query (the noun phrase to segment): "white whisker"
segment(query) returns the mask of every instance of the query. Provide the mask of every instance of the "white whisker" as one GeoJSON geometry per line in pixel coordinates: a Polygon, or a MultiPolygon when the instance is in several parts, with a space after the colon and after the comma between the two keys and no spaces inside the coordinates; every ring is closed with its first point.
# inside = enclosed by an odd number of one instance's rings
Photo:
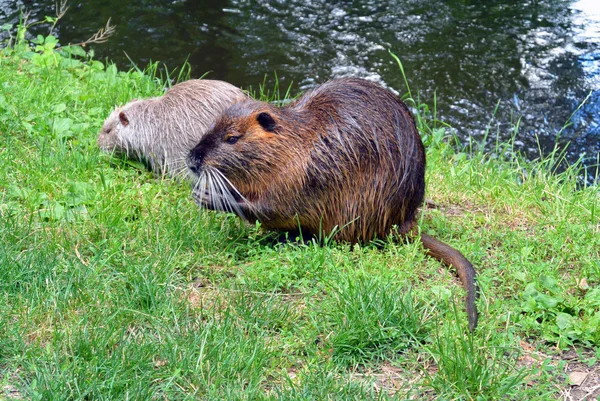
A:
{"type": "Polygon", "coordinates": [[[247,200],[237,189],[230,181],[227,177],[226,177],[217,169],[213,169],[227,184],[231,190],[235,191],[235,194],[239,196],[244,202],[248,202],[247,200]]]}
{"type": "Polygon", "coordinates": [[[221,195],[222,202],[226,202],[226,208],[225,210],[235,214],[244,219],[246,219],[245,215],[243,211],[239,202],[234,195],[234,192],[242,201],[247,203],[246,198],[241,195],[241,194],[225,176],[217,169],[211,168],[210,170],[215,180],[215,185],[218,185],[218,189],[221,195]]]}
{"type": "Polygon", "coordinates": [[[203,173],[198,177],[194,186],[193,187],[192,192],[192,196],[195,201],[198,205],[204,205],[206,186],[206,175],[203,173]]]}

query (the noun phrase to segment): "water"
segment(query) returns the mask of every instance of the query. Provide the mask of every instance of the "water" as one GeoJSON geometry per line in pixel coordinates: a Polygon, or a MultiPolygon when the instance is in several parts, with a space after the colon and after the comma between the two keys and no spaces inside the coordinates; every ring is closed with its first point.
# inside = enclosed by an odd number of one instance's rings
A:
{"type": "MultiPolygon", "coordinates": [[[[562,145],[570,143],[567,154],[571,163],[582,157],[588,166],[596,165],[600,143],[600,0],[520,1],[447,1],[393,0],[339,1],[317,0],[212,0],[200,2],[188,0],[105,1],[70,1],[71,6],[55,31],[62,44],[79,42],[88,38],[111,17],[118,30],[108,43],[93,46],[97,57],[111,59],[124,69],[132,65],[130,60],[143,67],[150,61],[162,61],[172,70],[189,60],[194,78],[210,71],[208,77],[225,80],[242,87],[258,87],[266,75],[272,83],[275,71],[282,86],[292,85],[293,92],[309,88],[330,78],[350,75],[368,78],[404,93],[405,87],[397,66],[388,53],[389,48],[402,59],[413,92],[430,105],[437,98],[438,117],[452,126],[463,140],[481,140],[489,126],[490,138],[509,139],[518,125],[516,144],[531,160],[551,150],[557,140],[562,145]]],[[[32,10],[31,21],[54,14],[54,1],[0,1],[0,20],[16,22],[21,8],[32,10]]]]}

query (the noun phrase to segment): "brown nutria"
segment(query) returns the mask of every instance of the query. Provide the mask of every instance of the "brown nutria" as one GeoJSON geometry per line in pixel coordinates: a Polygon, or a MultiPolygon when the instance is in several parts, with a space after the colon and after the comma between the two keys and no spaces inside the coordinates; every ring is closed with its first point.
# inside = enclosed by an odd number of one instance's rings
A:
{"type": "Polygon", "coordinates": [[[194,147],[222,111],[245,96],[241,90],[226,82],[214,80],[189,80],[173,86],[163,96],[140,100],[134,100],[121,107],[117,107],[105,121],[98,137],[98,145],[102,150],[145,162],[155,173],[166,173],[176,176],[185,172],[185,157],[190,149],[194,147]]]}
{"type": "MultiPolygon", "coordinates": [[[[425,151],[413,118],[408,108],[397,96],[373,83],[361,79],[345,78],[325,83],[286,106],[280,108],[248,98],[228,108],[188,156],[188,168],[199,177],[194,195],[204,197],[203,203],[210,208],[233,211],[249,219],[258,219],[267,229],[292,230],[300,227],[302,231],[314,235],[336,231],[335,238],[353,243],[387,237],[395,225],[398,232],[412,239],[419,234],[414,215],[424,199],[425,181],[425,151]]],[[[471,331],[476,327],[478,316],[475,303],[478,293],[473,266],[459,251],[425,234],[420,234],[419,238],[430,255],[455,268],[467,293],[467,312],[471,331]]]]}

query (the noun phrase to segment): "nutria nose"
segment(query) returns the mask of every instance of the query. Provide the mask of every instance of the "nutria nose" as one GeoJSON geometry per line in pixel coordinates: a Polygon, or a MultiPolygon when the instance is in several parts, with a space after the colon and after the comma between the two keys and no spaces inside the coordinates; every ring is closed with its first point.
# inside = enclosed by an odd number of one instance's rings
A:
{"type": "Polygon", "coordinates": [[[194,174],[198,174],[199,170],[199,169],[196,165],[192,164],[193,165],[188,164],[188,167],[194,174]]]}
{"type": "Polygon", "coordinates": [[[200,169],[198,166],[198,164],[191,162],[190,163],[189,159],[187,164],[189,169],[195,174],[199,174],[200,170],[200,169]]]}
{"type": "Polygon", "coordinates": [[[202,155],[197,155],[196,153],[195,155],[193,151],[188,155],[186,162],[188,168],[195,174],[200,174],[202,162],[202,155]]]}

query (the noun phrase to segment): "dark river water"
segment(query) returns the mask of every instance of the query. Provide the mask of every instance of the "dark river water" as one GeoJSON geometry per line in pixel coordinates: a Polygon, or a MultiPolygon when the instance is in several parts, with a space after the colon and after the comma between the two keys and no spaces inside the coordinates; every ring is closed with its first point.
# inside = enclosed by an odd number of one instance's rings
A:
{"type": "MultiPolygon", "coordinates": [[[[352,1],[305,0],[219,0],[197,1],[130,0],[74,1],[55,30],[62,44],[84,41],[110,18],[117,26],[116,33],[107,43],[93,46],[97,58],[114,60],[123,69],[131,66],[128,57],[141,67],[158,60],[173,69],[189,60],[194,78],[210,71],[208,77],[225,80],[239,86],[257,88],[267,75],[267,88],[276,73],[282,86],[292,85],[293,94],[335,77],[352,75],[371,79],[403,93],[405,89],[403,79],[388,49],[398,55],[403,63],[412,92],[431,105],[436,94],[438,117],[452,126],[463,141],[482,139],[489,126],[491,142],[512,137],[518,124],[516,144],[531,160],[551,150],[557,140],[563,146],[569,142],[568,159],[572,162],[581,158],[591,167],[597,164],[600,148],[600,0],[516,1],[512,0],[460,1],[380,0],[352,1]]],[[[0,1],[0,21],[16,22],[21,8],[31,10],[31,21],[54,14],[54,1],[0,1]]]]}

